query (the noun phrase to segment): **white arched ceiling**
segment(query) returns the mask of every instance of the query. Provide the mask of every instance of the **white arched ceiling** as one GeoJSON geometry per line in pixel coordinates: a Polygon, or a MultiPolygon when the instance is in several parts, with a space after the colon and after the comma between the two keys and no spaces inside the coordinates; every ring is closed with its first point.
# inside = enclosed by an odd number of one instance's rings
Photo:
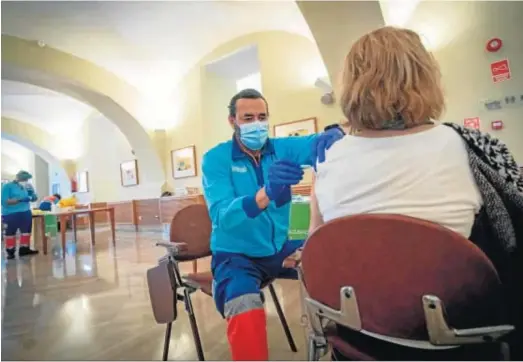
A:
{"type": "Polygon", "coordinates": [[[10,180],[14,179],[16,174],[19,170],[26,169],[28,168],[21,166],[17,160],[13,158],[9,155],[2,152],[1,157],[1,176],[3,180],[5,179],[10,180]]]}
{"type": "Polygon", "coordinates": [[[425,45],[430,51],[435,51],[444,47],[463,34],[464,32],[471,31],[474,26],[478,26],[482,22],[480,18],[488,14],[483,13],[475,6],[474,1],[464,1],[460,3],[455,2],[411,0],[388,0],[386,1],[380,1],[380,4],[385,22],[388,25],[404,27],[412,29],[420,34],[425,45]],[[470,15],[475,13],[475,17],[470,15]]]}
{"type": "MultiPolygon", "coordinates": [[[[2,2],[2,33],[26,39],[37,41],[91,62],[110,71],[132,85],[155,105],[163,102],[168,113],[176,114],[176,88],[183,75],[205,55],[222,43],[252,32],[279,30],[298,34],[314,40],[307,21],[295,1],[214,1],[143,1],[135,2],[106,1],[94,2],[72,1],[66,2],[28,1],[2,2]]],[[[452,3],[439,5],[435,2],[416,0],[388,0],[379,2],[385,23],[389,25],[408,26],[422,33],[427,42],[440,44],[452,38],[452,34],[468,28],[475,18],[459,11],[459,6],[452,3]],[[433,11],[439,6],[447,10],[440,12],[433,11]],[[447,26],[450,17],[453,26],[447,26]],[[455,10],[447,11],[450,6],[455,10]]],[[[363,22],[371,15],[358,12],[359,21],[363,22]]],[[[356,2],[344,2],[347,8],[363,5],[356,2]]],[[[153,128],[144,116],[140,121],[146,127],[153,128]]],[[[339,41],[343,34],[337,34],[332,37],[333,42],[339,41]]],[[[158,112],[159,107],[152,108],[158,112]]]]}
{"type": "Polygon", "coordinates": [[[28,123],[54,135],[58,133],[73,132],[78,131],[87,117],[93,112],[93,108],[75,99],[62,94],[47,89],[21,82],[6,80],[2,80],[1,86],[2,94],[1,102],[2,116],[19,120],[28,123]]]}
{"type": "MultiPolygon", "coordinates": [[[[15,39],[27,40],[26,44],[16,45],[17,49],[40,46],[66,53],[113,74],[123,81],[118,87],[124,83],[129,86],[130,102],[138,108],[131,111],[117,99],[108,97],[101,89],[91,89],[70,79],[60,79],[56,70],[48,74],[15,62],[2,61],[2,79],[27,83],[66,94],[79,101],[94,106],[108,119],[114,122],[126,136],[139,159],[143,158],[141,171],[154,182],[166,179],[158,157],[153,157],[148,136],[135,127],[142,127],[149,130],[171,127],[175,124],[180,105],[176,101],[176,90],[183,77],[200,59],[222,43],[249,33],[270,30],[281,30],[299,34],[312,39],[310,30],[294,2],[225,2],[217,1],[205,2],[187,1],[165,2],[76,2],[18,1],[2,3],[2,35],[10,38],[12,44],[19,43],[15,39]]],[[[22,99],[27,96],[10,94],[3,92],[10,100],[4,103],[2,111],[14,117],[32,122],[34,110],[31,103],[22,99]]],[[[61,119],[77,119],[81,110],[68,101],[69,106],[60,109],[61,119]]],[[[41,119],[54,119],[54,114],[48,113],[41,107],[41,119]]]]}
{"type": "MultiPolygon", "coordinates": [[[[144,183],[155,183],[160,186],[165,181],[165,174],[158,154],[150,137],[134,116],[129,111],[139,100],[136,90],[112,74],[82,59],[49,47],[39,47],[36,43],[7,35],[2,34],[2,49],[9,49],[2,52],[2,79],[26,83],[65,94],[91,106],[101,113],[109,120],[113,122],[126,137],[142,165],[141,169],[144,183]],[[122,107],[114,98],[123,101],[122,96],[127,97],[127,108],[122,107]],[[106,84],[112,92],[110,97],[106,93],[107,89],[100,89],[100,84],[106,84]],[[114,89],[121,90],[115,93],[114,89]]],[[[67,129],[61,135],[63,139],[72,140],[71,134],[67,129]]],[[[64,119],[68,116],[66,112],[64,119]]]]}
{"type": "Polygon", "coordinates": [[[209,1],[121,2],[23,2],[4,2],[2,8],[2,33],[26,39],[40,41],[52,47],[90,61],[114,73],[135,87],[146,96],[153,98],[172,95],[183,75],[205,55],[220,44],[249,33],[270,30],[281,30],[299,34],[313,39],[308,26],[294,1],[266,2],[209,1]]]}
{"type": "Polygon", "coordinates": [[[11,176],[15,175],[18,171],[23,170],[27,170],[32,168],[32,163],[31,159],[34,153],[27,148],[17,143],[7,139],[2,139],[1,144],[2,168],[2,173],[5,173],[11,176]]]}

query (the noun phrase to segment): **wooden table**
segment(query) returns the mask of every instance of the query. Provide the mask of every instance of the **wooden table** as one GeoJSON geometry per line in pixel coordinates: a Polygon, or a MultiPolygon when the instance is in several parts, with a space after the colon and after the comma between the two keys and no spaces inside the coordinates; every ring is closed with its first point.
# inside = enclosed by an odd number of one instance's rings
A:
{"type": "Polygon", "coordinates": [[[45,234],[45,228],[44,215],[53,215],[57,217],[60,222],[60,228],[62,252],[65,256],[67,220],[71,218],[73,228],[74,240],[77,241],[77,229],[76,220],[79,215],[88,215],[91,234],[91,244],[95,246],[95,221],[94,214],[98,212],[107,212],[109,216],[113,246],[115,243],[115,225],[114,208],[110,207],[104,208],[82,209],[33,215],[33,218],[37,219],[39,218],[42,236],[43,248],[44,255],[47,255],[47,238],[45,234]]]}

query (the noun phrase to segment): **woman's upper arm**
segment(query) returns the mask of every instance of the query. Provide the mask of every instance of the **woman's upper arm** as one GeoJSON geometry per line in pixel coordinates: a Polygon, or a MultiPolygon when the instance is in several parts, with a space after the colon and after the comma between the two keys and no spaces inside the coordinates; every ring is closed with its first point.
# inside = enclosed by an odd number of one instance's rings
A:
{"type": "Polygon", "coordinates": [[[315,193],[315,178],[313,173],[311,189],[310,210],[310,217],[309,234],[319,227],[324,223],[323,220],[322,216],[319,209],[317,199],[315,193]]]}

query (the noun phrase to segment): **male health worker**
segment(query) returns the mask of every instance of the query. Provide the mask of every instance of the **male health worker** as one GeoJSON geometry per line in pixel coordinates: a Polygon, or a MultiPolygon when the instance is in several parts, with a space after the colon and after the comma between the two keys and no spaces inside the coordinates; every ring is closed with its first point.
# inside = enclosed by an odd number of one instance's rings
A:
{"type": "Polygon", "coordinates": [[[32,215],[30,203],[37,200],[37,196],[32,186],[28,181],[33,177],[28,171],[19,171],[14,180],[3,185],[1,192],[2,214],[2,221],[5,226],[5,246],[7,255],[7,259],[12,259],[15,257],[16,245],[16,233],[20,229],[20,246],[18,252],[19,256],[38,254],[38,250],[30,250],[30,240],[32,228],[32,215]]]}
{"type": "Polygon", "coordinates": [[[268,360],[266,317],[260,293],[261,282],[270,278],[296,278],[296,271],[282,268],[283,260],[302,245],[304,241],[288,241],[288,236],[291,193],[291,186],[299,183],[303,176],[302,166],[312,166],[325,159],[325,150],[344,136],[340,127],[333,127],[318,135],[299,137],[269,138],[269,113],[267,101],[258,91],[248,88],[235,95],[229,103],[229,122],[235,131],[232,140],[217,145],[204,155],[202,165],[204,194],[212,222],[211,248],[212,252],[213,293],[217,309],[227,321],[227,335],[233,360],[268,360]]]}

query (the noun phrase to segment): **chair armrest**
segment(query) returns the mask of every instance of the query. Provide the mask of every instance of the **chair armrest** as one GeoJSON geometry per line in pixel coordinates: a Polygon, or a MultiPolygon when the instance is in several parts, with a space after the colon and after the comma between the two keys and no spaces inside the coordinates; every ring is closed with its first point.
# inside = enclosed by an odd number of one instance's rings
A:
{"type": "Polygon", "coordinates": [[[361,331],[362,325],[355,292],[352,287],[343,287],[340,291],[340,310],[336,310],[322,303],[308,297],[305,297],[306,304],[310,311],[319,316],[341,325],[345,326],[356,331],[361,331]]]}
{"type": "Polygon", "coordinates": [[[511,325],[503,325],[457,330],[459,329],[450,328],[447,323],[443,312],[444,308],[442,302],[438,297],[426,294],[423,298],[423,305],[427,328],[430,342],[435,345],[457,345],[483,343],[497,340],[502,337],[516,329],[511,325]]]}
{"type": "Polygon", "coordinates": [[[499,325],[497,326],[483,327],[467,329],[452,329],[457,337],[474,337],[481,336],[483,340],[485,336],[500,335],[496,338],[498,338],[510,332],[516,328],[511,325],[499,325]]]}
{"type": "Polygon", "coordinates": [[[176,257],[182,254],[187,251],[188,251],[188,246],[186,243],[166,242],[161,241],[163,242],[158,242],[154,245],[158,246],[163,247],[167,250],[169,256],[176,257]]]}

